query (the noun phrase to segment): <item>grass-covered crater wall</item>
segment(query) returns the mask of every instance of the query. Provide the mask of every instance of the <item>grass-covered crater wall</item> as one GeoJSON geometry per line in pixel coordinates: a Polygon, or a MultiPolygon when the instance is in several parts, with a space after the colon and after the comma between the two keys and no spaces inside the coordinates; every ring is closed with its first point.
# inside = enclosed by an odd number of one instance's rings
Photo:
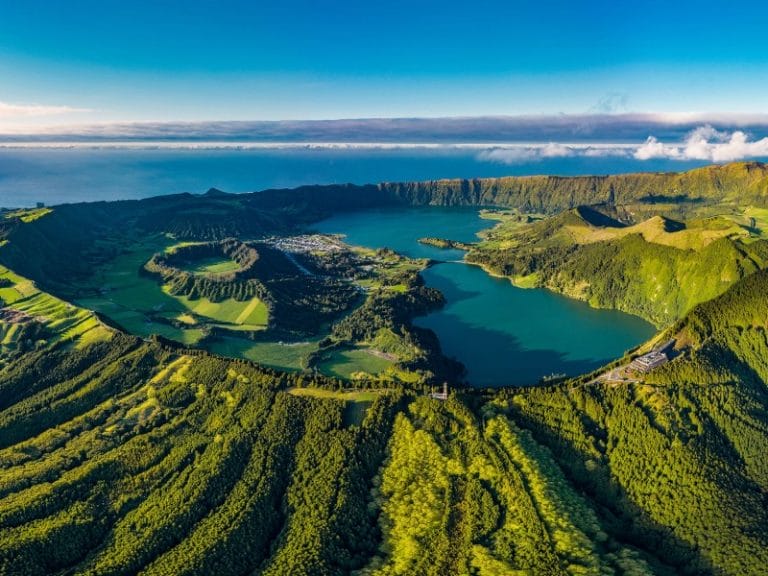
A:
{"type": "Polygon", "coordinates": [[[255,248],[235,239],[227,239],[222,241],[202,243],[184,244],[154,255],[144,266],[145,272],[159,277],[173,295],[180,295],[195,299],[206,298],[214,302],[219,302],[230,298],[243,301],[258,297],[266,302],[270,302],[270,295],[263,283],[257,279],[255,267],[260,258],[259,253],[255,248]],[[191,264],[214,258],[233,261],[237,266],[235,270],[224,272],[196,272],[189,269],[191,264]]]}

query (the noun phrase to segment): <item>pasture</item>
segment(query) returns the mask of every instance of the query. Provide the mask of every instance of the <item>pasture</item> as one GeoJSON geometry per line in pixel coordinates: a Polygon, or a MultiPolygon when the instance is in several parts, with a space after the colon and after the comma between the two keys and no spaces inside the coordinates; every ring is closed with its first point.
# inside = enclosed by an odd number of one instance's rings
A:
{"type": "Polygon", "coordinates": [[[317,340],[293,343],[267,342],[256,342],[240,338],[226,337],[211,343],[208,347],[213,353],[231,357],[241,357],[274,368],[297,371],[303,369],[305,358],[317,349],[317,340]]]}
{"type": "Polygon", "coordinates": [[[350,379],[363,374],[375,376],[385,372],[394,365],[392,361],[377,355],[367,348],[356,348],[352,349],[334,350],[319,364],[320,371],[329,376],[344,379],[350,379]]]}
{"type": "Polygon", "coordinates": [[[140,273],[143,266],[156,251],[172,249],[170,240],[164,237],[155,237],[132,245],[113,259],[96,268],[88,280],[78,285],[79,289],[89,294],[76,300],[78,304],[103,314],[131,333],[144,337],[156,334],[189,345],[197,344],[204,335],[204,326],[211,325],[236,330],[260,330],[266,327],[268,320],[268,310],[265,304],[257,298],[247,301],[236,301],[231,299],[220,302],[212,302],[207,299],[192,299],[173,295],[153,278],[140,273]],[[174,327],[170,321],[176,320],[184,326],[174,327]]]}
{"type": "Polygon", "coordinates": [[[194,274],[206,274],[215,275],[240,271],[240,266],[234,261],[228,258],[222,257],[211,257],[209,258],[204,258],[188,263],[188,265],[182,266],[181,269],[194,274]]]}
{"type": "MultiPolygon", "coordinates": [[[[54,342],[74,342],[78,347],[94,341],[110,338],[110,332],[91,311],[75,306],[39,290],[34,283],[0,266],[0,280],[3,286],[0,290],[0,304],[12,310],[22,313],[24,317],[44,325],[54,342]]],[[[19,322],[0,321],[0,343],[5,346],[14,345],[21,331],[19,322]]]]}

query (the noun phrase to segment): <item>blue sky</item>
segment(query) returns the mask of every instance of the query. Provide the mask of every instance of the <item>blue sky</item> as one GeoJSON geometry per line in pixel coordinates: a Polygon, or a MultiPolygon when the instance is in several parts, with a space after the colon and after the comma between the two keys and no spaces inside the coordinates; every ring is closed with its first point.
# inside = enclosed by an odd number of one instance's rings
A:
{"type": "Polygon", "coordinates": [[[644,112],[663,113],[762,113],[768,100],[768,43],[763,32],[768,10],[764,2],[669,2],[483,1],[277,1],[80,1],[0,0],[0,128],[30,129],[57,124],[128,121],[265,120],[376,117],[416,117],[644,112]]]}

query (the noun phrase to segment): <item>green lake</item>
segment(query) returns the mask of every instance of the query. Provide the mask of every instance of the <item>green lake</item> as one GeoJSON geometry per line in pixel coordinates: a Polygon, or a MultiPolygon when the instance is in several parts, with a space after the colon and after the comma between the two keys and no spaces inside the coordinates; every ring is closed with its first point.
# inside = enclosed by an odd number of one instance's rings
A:
{"type": "Polygon", "coordinates": [[[447,305],[439,311],[417,319],[415,324],[434,330],[440,340],[444,353],[461,361],[467,367],[467,377],[472,386],[487,387],[536,384],[542,376],[562,373],[574,375],[589,371],[617,357],[654,334],[654,327],[638,317],[612,310],[601,310],[543,289],[519,289],[506,280],[490,276],[478,267],[462,263],[463,252],[436,248],[419,244],[418,238],[429,236],[474,242],[478,231],[493,225],[492,221],[482,219],[474,209],[412,208],[342,214],[323,221],[313,227],[320,232],[345,234],[347,243],[375,248],[388,247],[408,256],[445,261],[426,270],[423,275],[427,285],[441,290],[447,298],[447,305]]]}

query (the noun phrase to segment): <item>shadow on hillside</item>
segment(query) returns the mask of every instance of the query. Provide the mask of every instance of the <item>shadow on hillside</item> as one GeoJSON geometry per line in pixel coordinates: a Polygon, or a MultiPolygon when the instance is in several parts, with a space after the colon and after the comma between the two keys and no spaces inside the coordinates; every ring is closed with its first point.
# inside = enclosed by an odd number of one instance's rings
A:
{"type": "MultiPolygon", "coordinates": [[[[627,492],[613,478],[609,467],[604,464],[597,464],[590,455],[580,450],[562,434],[559,434],[515,410],[513,416],[515,422],[532,433],[537,442],[549,448],[559,467],[569,481],[588,498],[590,504],[613,539],[621,543],[640,549],[655,561],[653,567],[658,574],[709,575],[715,573],[714,568],[709,560],[700,550],[674,535],[668,527],[654,521],[644,509],[637,505],[627,492]],[[595,466],[588,469],[582,464],[591,461],[595,466]]],[[[585,417],[589,428],[600,428],[597,424],[585,417]]]]}

